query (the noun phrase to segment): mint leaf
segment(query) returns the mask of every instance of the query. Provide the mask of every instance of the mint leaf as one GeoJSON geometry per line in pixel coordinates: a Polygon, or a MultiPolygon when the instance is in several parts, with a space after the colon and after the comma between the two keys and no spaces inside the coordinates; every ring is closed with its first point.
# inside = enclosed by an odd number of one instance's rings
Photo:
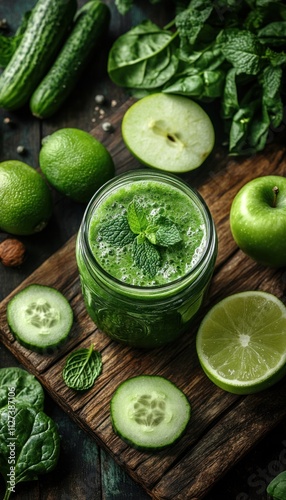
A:
{"type": "Polygon", "coordinates": [[[130,228],[133,233],[138,234],[142,232],[147,228],[148,222],[144,209],[138,200],[138,199],[134,198],[130,204],[128,205],[127,212],[127,217],[128,223],[130,228]]]}
{"type": "Polygon", "coordinates": [[[142,240],[141,235],[135,239],[133,243],[132,252],[134,262],[139,268],[143,270],[144,273],[152,277],[156,274],[160,266],[160,253],[152,243],[146,238],[142,240]]]}
{"type": "Polygon", "coordinates": [[[126,216],[118,216],[113,219],[107,222],[103,223],[99,231],[99,237],[106,242],[112,245],[121,247],[126,245],[132,242],[135,237],[131,230],[129,226],[128,221],[126,216]]]}
{"type": "Polygon", "coordinates": [[[179,231],[177,227],[173,222],[172,224],[168,225],[163,225],[159,227],[157,232],[156,235],[157,245],[163,246],[166,247],[171,246],[182,241],[182,239],[179,231]]]}
{"type": "Polygon", "coordinates": [[[255,75],[260,71],[263,52],[262,47],[257,37],[252,33],[246,30],[241,30],[234,28],[222,31],[218,38],[219,41],[222,45],[222,51],[227,59],[233,66],[236,70],[236,74],[244,73],[250,75],[255,75]]]}
{"type": "Polygon", "coordinates": [[[168,247],[180,242],[182,239],[179,231],[177,226],[174,222],[167,218],[163,217],[159,217],[157,220],[157,224],[151,225],[146,228],[145,234],[148,239],[153,245],[157,245],[165,247],[168,247]]]}

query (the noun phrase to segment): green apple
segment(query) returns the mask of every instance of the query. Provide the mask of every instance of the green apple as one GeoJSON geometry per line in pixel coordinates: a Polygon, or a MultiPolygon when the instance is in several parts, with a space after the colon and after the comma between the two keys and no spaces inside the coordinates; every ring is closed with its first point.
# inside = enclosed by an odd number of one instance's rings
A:
{"type": "Polygon", "coordinates": [[[286,178],[274,175],[268,175],[255,178],[243,186],[233,199],[230,212],[230,226],[233,237],[239,247],[244,252],[254,260],[264,265],[277,268],[286,266],[286,178]]]}
{"type": "Polygon", "coordinates": [[[147,166],[175,173],[183,173],[194,169],[200,166],[212,151],[215,140],[214,128],[209,117],[203,108],[189,98],[170,94],[156,93],[142,98],[132,105],[125,114],[122,121],[122,133],[123,139],[128,149],[140,162],[147,166]]]}

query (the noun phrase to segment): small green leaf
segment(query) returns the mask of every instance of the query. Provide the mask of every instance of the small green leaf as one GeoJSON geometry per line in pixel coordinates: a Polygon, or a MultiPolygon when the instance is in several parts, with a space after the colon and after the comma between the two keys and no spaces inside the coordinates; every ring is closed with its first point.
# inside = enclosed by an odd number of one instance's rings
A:
{"type": "Polygon", "coordinates": [[[26,404],[34,407],[34,409],[42,410],[44,405],[44,392],[42,386],[34,376],[23,369],[16,367],[12,367],[8,368],[4,368],[0,369],[0,409],[8,404],[8,398],[12,399],[13,405],[26,404]]]}
{"type": "Polygon", "coordinates": [[[144,209],[138,200],[136,198],[132,200],[132,202],[128,205],[127,214],[127,218],[129,226],[132,232],[136,234],[139,234],[145,230],[148,224],[148,222],[144,209]]]}
{"type": "Polygon", "coordinates": [[[284,500],[286,497],[286,471],[284,471],[279,474],[268,484],[267,489],[267,493],[275,500],[284,500]]]}
{"type": "Polygon", "coordinates": [[[128,223],[126,216],[118,216],[108,222],[103,223],[99,231],[99,238],[108,243],[112,245],[121,247],[126,245],[134,240],[134,235],[131,230],[128,223]]]}
{"type": "Polygon", "coordinates": [[[152,243],[145,238],[141,241],[138,236],[134,241],[132,251],[134,261],[137,266],[142,269],[144,273],[152,277],[156,274],[160,266],[160,253],[152,243]]]}
{"type": "Polygon", "coordinates": [[[157,243],[156,244],[161,246],[168,247],[174,245],[178,243],[183,240],[182,239],[180,233],[176,225],[177,224],[172,223],[171,224],[167,224],[159,226],[156,236],[157,243]]]}
{"type": "Polygon", "coordinates": [[[46,473],[54,469],[58,461],[60,448],[60,439],[55,422],[42,411],[23,404],[16,404],[13,425],[16,431],[11,441],[11,415],[7,406],[0,410],[0,470],[6,482],[6,494],[4,498],[9,498],[9,484],[8,482],[11,460],[10,444],[14,445],[15,455],[14,465],[15,484],[25,481],[36,480],[40,474],[46,473]]]}
{"type": "Polygon", "coordinates": [[[88,348],[79,349],[73,352],[67,357],[63,372],[63,379],[67,386],[76,390],[87,390],[94,384],[95,380],[101,372],[102,368],[102,361],[101,354],[95,350],[93,344],[88,348]]]}

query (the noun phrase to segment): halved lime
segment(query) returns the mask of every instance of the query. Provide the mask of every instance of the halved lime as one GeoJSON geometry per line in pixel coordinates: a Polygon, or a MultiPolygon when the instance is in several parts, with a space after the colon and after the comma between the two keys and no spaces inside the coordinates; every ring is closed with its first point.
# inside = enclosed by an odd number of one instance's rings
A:
{"type": "Polygon", "coordinates": [[[258,392],[274,384],[286,374],[286,307],[279,299],[272,294],[260,291],[246,291],[229,296],[218,303],[207,313],[199,328],[196,341],[197,354],[202,367],[207,376],[218,386],[227,391],[238,394],[248,394],[258,392]]]}

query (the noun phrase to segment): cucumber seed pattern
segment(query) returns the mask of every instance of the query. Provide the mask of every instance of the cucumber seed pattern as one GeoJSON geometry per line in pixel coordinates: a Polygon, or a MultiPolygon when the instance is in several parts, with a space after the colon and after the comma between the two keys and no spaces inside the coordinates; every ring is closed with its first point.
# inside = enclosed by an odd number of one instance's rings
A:
{"type": "Polygon", "coordinates": [[[30,324],[34,326],[39,329],[41,334],[50,334],[50,328],[54,326],[58,323],[60,319],[60,315],[59,311],[50,305],[50,303],[40,297],[38,300],[36,300],[29,304],[25,311],[26,321],[30,324]]]}
{"type": "Polygon", "coordinates": [[[143,394],[139,396],[135,396],[132,402],[132,407],[129,411],[129,417],[135,420],[136,423],[144,427],[146,431],[151,431],[165,420],[170,421],[172,417],[172,414],[166,410],[166,398],[164,394],[154,391],[150,394],[143,394]]]}

